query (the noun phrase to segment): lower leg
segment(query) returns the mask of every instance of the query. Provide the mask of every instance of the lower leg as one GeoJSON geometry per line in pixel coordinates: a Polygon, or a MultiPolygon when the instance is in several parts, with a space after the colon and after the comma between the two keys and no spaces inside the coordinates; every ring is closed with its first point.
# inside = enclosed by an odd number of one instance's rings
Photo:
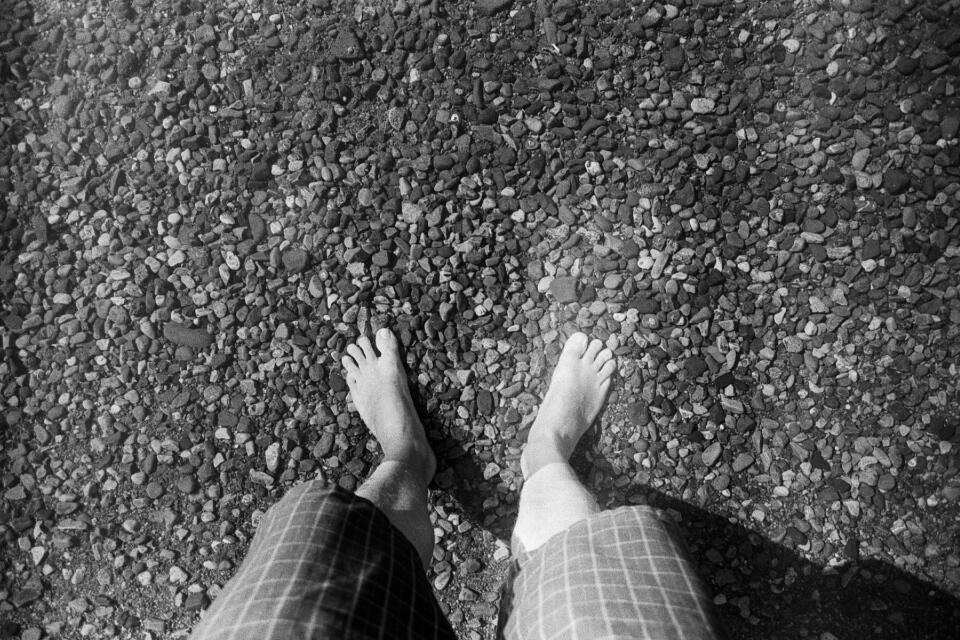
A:
{"type": "Polygon", "coordinates": [[[512,544],[515,554],[521,551],[532,551],[568,527],[601,511],[600,507],[593,496],[579,480],[570,465],[564,462],[555,462],[542,467],[525,481],[520,496],[518,516],[513,535],[512,544]]]}
{"type": "Polygon", "coordinates": [[[575,333],[566,343],[521,457],[521,469],[526,480],[521,492],[518,518],[514,533],[514,542],[525,551],[531,551],[571,525],[600,511],[598,503],[576,476],[568,462],[578,441],[595,420],[604,402],[615,366],[612,353],[597,340],[590,342],[583,333],[575,333]]]}
{"type": "Polygon", "coordinates": [[[391,523],[404,534],[416,549],[425,567],[429,565],[432,556],[434,544],[434,533],[428,517],[427,500],[427,482],[424,480],[422,470],[413,464],[392,460],[384,460],[367,480],[357,489],[356,494],[370,501],[386,514],[391,523]]]}

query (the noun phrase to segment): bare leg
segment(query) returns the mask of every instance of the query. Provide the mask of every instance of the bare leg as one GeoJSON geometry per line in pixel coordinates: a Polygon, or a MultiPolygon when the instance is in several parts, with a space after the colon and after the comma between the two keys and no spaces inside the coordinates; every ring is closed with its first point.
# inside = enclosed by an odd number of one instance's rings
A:
{"type": "Polygon", "coordinates": [[[608,392],[611,377],[616,367],[612,352],[598,340],[589,341],[587,335],[577,332],[567,340],[521,457],[521,468],[526,480],[521,492],[518,518],[514,532],[514,544],[526,551],[531,551],[576,522],[601,511],[595,499],[579,481],[568,462],[577,443],[597,417],[608,392]]]}
{"type": "Polygon", "coordinates": [[[376,333],[377,354],[368,338],[362,336],[355,344],[349,345],[342,360],[352,400],[361,417],[378,441],[384,452],[384,459],[356,493],[374,503],[415,547],[425,566],[429,566],[435,541],[427,510],[427,486],[435,473],[436,461],[414,407],[399,356],[397,340],[387,328],[376,333]]]}

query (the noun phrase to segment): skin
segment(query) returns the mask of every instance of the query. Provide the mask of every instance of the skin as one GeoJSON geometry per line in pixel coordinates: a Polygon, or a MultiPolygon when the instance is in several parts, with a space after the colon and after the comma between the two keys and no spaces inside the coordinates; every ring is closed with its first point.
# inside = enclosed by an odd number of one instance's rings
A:
{"type": "Polygon", "coordinates": [[[349,345],[342,361],[352,401],[364,422],[379,442],[384,452],[383,461],[357,491],[357,495],[369,500],[379,507],[414,546],[425,567],[429,564],[434,546],[433,531],[429,520],[427,504],[427,486],[435,473],[436,459],[427,441],[424,428],[416,412],[406,380],[396,338],[388,329],[382,329],[375,335],[376,349],[368,338],[362,337],[354,344],[349,345]]]}
{"type": "MultiPolygon", "coordinates": [[[[348,346],[342,362],[352,401],[360,416],[385,451],[383,461],[357,491],[358,495],[368,499],[380,508],[397,528],[412,542],[425,566],[431,561],[434,543],[427,507],[427,486],[435,473],[436,461],[411,398],[396,337],[387,328],[377,331],[374,344],[365,336],[348,346]]],[[[567,340],[521,457],[521,466],[525,477],[530,477],[546,464],[567,463],[578,441],[596,419],[604,403],[616,365],[611,351],[598,340],[590,341],[585,334],[577,332],[567,340]]]]}
{"type": "Polygon", "coordinates": [[[528,441],[521,458],[521,466],[525,477],[529,477],[546,464],[568,462],[578,441],[595,421],[605,401],[616,365],[612,352],[599,340],[590,340],[585,334],[578,332],[572,335],[565,344],[542,404],[528,437],[528,441]]]}

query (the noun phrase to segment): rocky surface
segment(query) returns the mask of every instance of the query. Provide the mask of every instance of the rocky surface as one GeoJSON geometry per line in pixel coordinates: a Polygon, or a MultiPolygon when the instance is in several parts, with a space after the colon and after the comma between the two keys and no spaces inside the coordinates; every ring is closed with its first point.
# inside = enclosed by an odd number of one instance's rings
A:
{"type": "Polygon", "coordinates": [[[398,331],[440,461],[431,515],[439,543],[430,579],[462,638],[492,638],[520,478],[518,453],[564,336],[580,327],[616,351],[621,373],[599,431],[580,457],[584,476],[607,504],[660,503],[678,518],[733,638],[943,638],[956,631],[960,585],[960,480],[957,476],[960,232],[958,205],[960,12],[956,2],[598,1],[197,2],[182,0],[53,3],[2,2],[0,148],[0,434],[1,636],[16,638],[181,638],[239,564],[261,514],[293,483],[318,476],[353,489],[376,462],[379,452],[348,404],[338,356],[357,333],[388,325],[398,331]]]}

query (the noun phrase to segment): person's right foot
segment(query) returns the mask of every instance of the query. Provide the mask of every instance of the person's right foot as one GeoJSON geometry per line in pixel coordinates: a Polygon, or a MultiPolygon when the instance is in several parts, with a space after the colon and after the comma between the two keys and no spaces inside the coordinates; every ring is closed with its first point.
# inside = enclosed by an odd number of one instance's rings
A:
{"type": "Polygon", "coordinates": [[[530,432],[521,459],[521,468],[524,476],[528,477],[545,464],[568,461],[578,441],[598,416],[608,392],[612,375],[616,368],[613,353],[599,340],[590,341],[584,333],[576,332],[566,341],[546,394],[530,432]]]}

